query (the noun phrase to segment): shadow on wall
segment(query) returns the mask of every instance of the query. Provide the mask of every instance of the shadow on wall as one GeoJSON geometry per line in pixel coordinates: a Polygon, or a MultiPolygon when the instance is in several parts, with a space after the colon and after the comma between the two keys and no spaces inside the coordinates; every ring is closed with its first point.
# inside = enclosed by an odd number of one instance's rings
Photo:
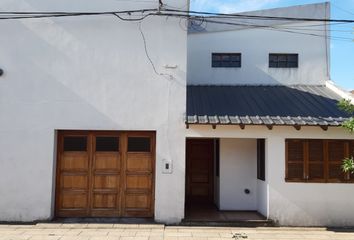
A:
{"type": "Polygon", "coordinates": [[[352,227],[343,228],[339,228],[331,227],[327,228],[328,231],[338,232],[341,233],[354,233],[354,226],[352,227]]]}

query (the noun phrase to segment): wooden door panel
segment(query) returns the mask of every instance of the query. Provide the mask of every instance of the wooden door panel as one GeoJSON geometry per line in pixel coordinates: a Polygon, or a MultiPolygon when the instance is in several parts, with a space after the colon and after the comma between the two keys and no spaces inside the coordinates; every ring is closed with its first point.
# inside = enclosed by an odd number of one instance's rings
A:
{"type": "Polygon", "coordinates": [[[67,190],[69,189],[76,190],[78,189],[85,190],[88,188],[88,177],[86,174],[80,175],[78,174],[74,175],[71,173],[64,173],[62,176],[62,181],[61,183],[62,189],[67,190]]]}
{"type": "Polygon", "coordinates": [[[58,164],[57,173],[58,177],[57,186],[57,216],[83,216],[87,213],[89,193],[88,191],[89,181],[89,139],[84,135],[70,135],[66,136],[60,134],[58,141],[58,164]]]}
{"type": "Polygon", "coordinates": [[[93,208],[98,208],[103,209],[108,208],[115,209],[118,207],[117,200],[117,194],[108,194],[110,193],[104,194],[95,194],[94,192],[93,197],[93,208]]]}
{"type": "Polygon", "coordinates": [[[126,163],[125,168],[125,178],[123,203],[124,209],[124,216],[131,217],[138,217],[142,216],[149,217],[153,216],[153,194],[154,190],[153,185],[155,157],[155,136],[151,133],[128,133],[127,136],[128,141],[127,142],[126,163]],[[129,146],[130,142],[134,145],[129,146]],[[128,150],[131,150],[135,152],[129,152],[128,150]],[[132,141],[129,140],[131,137],[132,141]]]}
{"type": "Polygon", "coordinates": [[[209,188],[208,184],[207,186],[198,186],[194,185],[196,186],[191,187],[191,196],[194,197],[208,197],[209,195],[209,188]]]}
{"type": "Polygon", "coordinates": [[[94,180],[94,189],[113,189],[115,190],[119,189],[120,185],[120,176],[118,175],[95,175],[94,180]]]}
{"type": "Polygon", "coordinates": [[[94,166],[95,170],[107,170],[120,171],[120,158],[119,154],[115,153],[97,153],[96,151],[95,156],[95,164],[94,166]]]}
{"type": "Polygon", "coordinates": [[[195,184],[200,183],[204,183],[208,184],[210,180],[209,179],[209,172],[201,173],[202,172],[199,172],[195,173],[191,173],[191,181],[194,185],[195,182],[195,184]]]}
{"type": "Polygon", "coordinates": [[[126,207],[127,210],[132,209],[130,210],[135,210],[139,209],[144,210],[144,211],[149,210],[151,203],[151,198],[150,194],[131,194],[127,193],[125,197],[126,203],[125,207],[126,207]]]}
{"type": "Polygon", "coordinates": [[[58,142],[58,149],[56,215],[62,217],[153,217],[154,200],[153,198],[154,190],[155,139],[155,134],[148,132],[117,132],[83,131],[63,131],[59,133],[58,142]],[[134,138],[130,149],[135,152],[128,152],[128,139],[131,135],[134,138]],[[64,151],[64,139],[68,137],[71,140],[66,145],[67,151],[64,151]],[[74,150],[79,148],[79,152],[74,150]]]}
{"type": "Polygon", "coordinates": [[[93,137],[94,146],[92,170],[91,174],[92,176],[92,192],[91,215],[98,216],[105,216],[120,217],[120,204],[119,197],[121,186],[121,174],[120,170],[121,166],[121,156],[120,147],[118,146],[120,137],[118,133],[104,134],[96,133],[93,137]],[[99,145],[96,139],[103,139],[111,149],[109,149],[100,143],[99,145]],[[113,141],[112,145],[109,141],[113,141]]]}
{"type": "Polygon", "coordinates": [[[61,170],[64,171],[86,171],[88,170],[89,160],[88,154],[84,152],[65,152],[62,154],[61,165],[61,170]]]}
{"type": "Polygon", "coordinates": [[[150,175],[127,175],[126,178],[126,185],[127,189],[133,189],[140,190],[144,189],[147,190],[151,190],[152,184],[152,179],[150,175]]]}
{"type": "Polygon", "coordinates": [[[152,171],[152,159],[151,154],[141,153],[127,153],[127,166],[126,170],[129,171],[133,172],[138,171],[152,171]]]}
{"type": "Polygon", "coordinates": [[[86,209],[88,205],[87,202],[88,193],[82,193],[66,192],[62,192],[62,206],[61,206],[63,210],[68,209],[86,209]]]}
{"type": "Polygon", "coordinates": [[[213,171],[214,167],[214,140],[210,139],[188,139],[186,143],[186,203],[213,203],[214,185],[213,171]]]}

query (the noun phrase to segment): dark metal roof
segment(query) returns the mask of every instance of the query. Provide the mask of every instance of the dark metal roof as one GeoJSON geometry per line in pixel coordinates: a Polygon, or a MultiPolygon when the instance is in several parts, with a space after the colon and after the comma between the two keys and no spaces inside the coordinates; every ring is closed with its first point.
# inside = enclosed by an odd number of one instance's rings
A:
{"type": "Polygon", "coordinates": [[[294,86],[187,86],[187,124],[210,124],[214,125],[225,124],[250,125],[268,125],[329,126],[338,126],[345,120],[351,116],[337,108],[337,102],[342,98],[329,89],[324,86],[303,86],[298,85],[294,86]]]}

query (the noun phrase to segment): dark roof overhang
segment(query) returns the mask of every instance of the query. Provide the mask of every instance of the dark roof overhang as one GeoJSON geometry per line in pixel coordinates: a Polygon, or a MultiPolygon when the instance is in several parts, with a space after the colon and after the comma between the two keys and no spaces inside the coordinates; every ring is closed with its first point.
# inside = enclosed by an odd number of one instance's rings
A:
{"type": "Polygon", "coordinates": [[[345,120],[349,119],[349,115],[338,108],[337,104],[341,97],[329,89],[324,86],[307,86],[298,85],[294,86],[187,86],[187,113],[186,122],[187,128],[193,124],[218,126],[216,125],[239,125],[242,129],[247,125],[266,125],[270,130],[274,126],[293,126],[298,130],[303,126],[318,126],[325,130],[332,126],[336,127],[341,125],[345,120]]]}

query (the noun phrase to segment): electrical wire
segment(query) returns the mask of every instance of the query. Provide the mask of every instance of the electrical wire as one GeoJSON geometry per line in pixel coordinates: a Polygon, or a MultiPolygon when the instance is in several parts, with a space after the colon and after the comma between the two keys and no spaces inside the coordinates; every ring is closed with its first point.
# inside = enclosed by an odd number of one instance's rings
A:
{"type": "MultiPolygon", "coordinates": [[[[179,8],[170,9],[166,9],[165,6],[172,7],[164,4],[159,0],[159,8],[148,9],[140,9],[121,11],[89,12],[4,12],[0,12],[0,20],[15,20],[28,19],[51,18],[71,17],[111,15],[122,21],[138,22],[138,29],[142,38],[145,54],[153,70],[156,75],[168,77],[170,81],[174,77],[169,74],[159,72],[156,67],[149,53],[146,38],[141,26],[143,21],[150,16],[158,16],[180,18],[179,25],[183,30],[188,31],[189,28],[196,32],[201,31],[206,28],[208,23],[224,25],[249,27],[254,28],[259,28],[263,30],[276,31],[310,36],[333,40],[353,42],[351,38],[327,35],[327,32],[334,32],[347,33],[352,31],[342,30],[335,30],[309,29],[310,27],[327,26],[343,24],[349,24],[354,23],[354,20],[346,19],[337,19],[301,18],[279,17],[236,14],[230,14],[206,12],[179,10],[179,8]],[[246,19],[254,21],[257,20],[287,21],[287,25],[283,23],[278,25],[272,24],[266,25],[240,21],[246,19]],[[320,22],[319,24],[315,24],[303,26],[288,25],[289,22],[320,22]],[[185,30],[181,25],[183,18],[188,23],[185,30]],[[323,31],[326,35],[314,33],[323,31]],[[139,12],[142,16],[136,16],[139,12]]],[[[121,1],[129,1],[127,0],[118,0],[121,1]]]]}
{"type": "Polygon", "coordinates": [[[253,15],[237,14],[229,14],[208,12],[192,11],[183,10],[175,9],[141,9],[139,10],[122,11],[100,12],[0,12],[0,15],[22,15],[17,18],[9,17],[1,17],[0,19],[18,19],[30,17],[32,18],[45,17],[51,17],[74,16],[97,15],[118,14],[153,11],[158,11],[157,13],[167,12],[168,13],[182,13],[187,15],[191,17],[206,15],[213,18],[222,17],[244,19],[272,20],[302,21],[315,22],[327,22],[350,23],[354,23],[354,20],[350,19],[330,19],[308,18],[282,17],[270,16],[253,15]],[[24,15],[31,15],[29,16],[22,16],[24,15]]]}
{"type": "Polygon", "coordinates": [[[123,14],[147,12],[151,12],[158,11],[158,9],[156,8],[149,8],[145,9],[136,9],[120,11],[108,11],[88,12],[78,12],[54,11],[48,11],[44,12],[36,11],[31,12],[25,11],[15,11],[17,12],[10,11],[8,12],[4,11],[0,11],[0,15],[3,14],[12,14],[27,15],[46,14],[54,15],[57,14],[65,14],[70,15],[74,14],[89,15],[102,15],[115,13],[119,14],[123,14]]]}
{"type": "Polygon", "coordinates": [[[247,24],[243,24],[231,22],[218,21],[214,20],[206,19],[204,21],[208,23],[222,24],[226,25],[241,26],[256,28],[267,29],[271,30],[276,31],[291,33],[305,35],[318,37],[322,37],[334,40],[340,40],[353,42],[351,41],[354,39],[350,38],[333,36],[319,35],[321,34],[310,33],[295,31],[288,30],[285,28],[278,28],[273,26],[259,25],[247,24]]]}
{"type": "MultiPolygon", "coordinates": [[[[125,14],[131,15],[135,13],[146,13],[146,12],[150,13],[158,11],[158,9],[143,9],[139,10],[122,11],[106,12],[46,12],[48,13],[40,12],[7,12],[9,13],[4,12],[0,12],[0,20],[12,20],[29,19],[48,18],[69,17],[90,16],[110,15],[114,15],[118,17],[118,15],[125,14]],[[5,17],[3,16],[1,15],[5,15],[5,17]]],[[[121,18],[121,20],[129,21],[131,19],[127,18],[121,18]]]]}
{"type": "Polygon", "coordinates": [[[121,20],[124,21],[141,21],[148,17],[153,15],[154,14],[150,14],[150,13],[138,18],[124,18],[115,13],[112,14],[121,20]]]}
{"type": "MultiPolygon", "coordinates": [[[[260,16],[253,15],[231,14],[216,13],[206,12],[188,11],[172,9],[140,9],[134,10],[104,12],[0,12],[0,20],[21,19],[51,18],[64,17],[90,16],[101,15],[113,15],[123,21],[141,21],[150,16],[161,16],[183,18],[194,21],[199,21],[200,25],[210,23],[228,25],[242,26],[266,29],[286,32],[290,33],[321,37],[328,37],[329,39],[351,41],[353,40],[350,38],[334,36],[328,36],[307,32],[311,30],[308,30],[292,28],[291,26],[281,26],[238,23],[234,21],[230,22],[230,20],[248,19],[257,20],[271,20],[302,21],[313,22],[313,21],[334,24],[354,23],[354,20],[342,19],[328,19],[306,18],[294,18],[282,17],[260,16]],[[134,13],[146,14],[137,18],[130,18],[122,17],[121,15],[126,14],[130,16],[134,13]],[[228,21],[214,20],[216,19],[227,19],[228,21]],[[201,16],[201,14],[207,15],[209,16],[201,16]],[[306,32],[299,32],[304,31],[306,32]]],[[[192,29],[197,31],[198,24],[193,26],[190,25],[192,29]]]]}
{"type": "Polygon", "coordinates": [[[165,9],[166,12],[175,12],[191,14],[204,15],[215,17],[221,16],[224,17],[234,17],[250,19],[271,20],[284,20],[295,21],[324,22],[339,22],[350,23],[354,23],[354,20],[350,19],[330,19],[310,18],[304,18],[286,17],[266,16],[259,15],[255,15],[235,14],[215,13],[211,12],[193,11],[188,11],[173,9],[165,9]]]}
{"type": "MultiPolygon", "coordinates": [[[[351,30],[344,30],[320,29],[316,28],[316,29],[313,27],[320,27],[331,26],[330,24],[326,24],[310,25],[296,26],[285,24],[278,24],[280,25],[275,25],[273,26],[278,26],[278,27],[290,30],[308,31],[323,32],[335,32],[348,33],[352,34],[354,32],[351,30]]],[[[257,26],[263,27],[272,26],[272,25],[262,25],[252,24],[251,26],[250,22],[240,21],[241,20],[236,20],[231,23],[233,23],[248,26],[256,27],[257,26]]],[[[207,18],[206,21],[208,21],[208,19],[213,19],[211,18],[207,18]]],[[[191,23],[194,25],[194,22],[191,23]]]]}
{"type": "Polygon", "coordinates": [[[143,41],[144,49],[146,55],[148,60],[150,63],[152,67],[154,72],[156,75],[160,75],[160,74],[157,70],[150,56],[147,48],[147,44],[146,39],[141,27],[141,22],[139,22],[138,27],[139,30],[143,41]]]}
{"type": "MultiPolygon", "coordinates": [[[[259,28],[267,30],[277,31],[290,33],[297,34],[312,36],[317,37],[322,37],[327,38],[333,40],[345,41],[352,42],[352,38],[341,37],[333,36],[329,36],[312,33],[296,31],[286,30],[288,29],[283,29],[279,27],[269,26],[270,25],[245,24],[223,21],[211,20],[211,18],[204,18],[203,22],[207,23],[222,24],[226,25],[241,26],[256,28],[259,28]]],[[[201,18],[200,16],[195,16],[191,19],[189,15],[179,14],[169,14],[169,16],[173,17],[184,17],[190,19],[188,20],[193,20],[201,18]]],[[[168,14],[164,14],[162,15],[166,15],[168,14]]]]}
{"type": "Polygon", "coordinates": [[[145,54],[149,62],[150,63],[155,74],[159,76],[167,76],[169,81],[170,80],[174,78],[173,77],[172,75],[158,72],[156,67],[152,59],[151,58],[148,50],[146,38],[141,26],[142,22],[140,21],[138,25],[138,28],[142,38],[143,42],[143,43],[145,54]]]}

